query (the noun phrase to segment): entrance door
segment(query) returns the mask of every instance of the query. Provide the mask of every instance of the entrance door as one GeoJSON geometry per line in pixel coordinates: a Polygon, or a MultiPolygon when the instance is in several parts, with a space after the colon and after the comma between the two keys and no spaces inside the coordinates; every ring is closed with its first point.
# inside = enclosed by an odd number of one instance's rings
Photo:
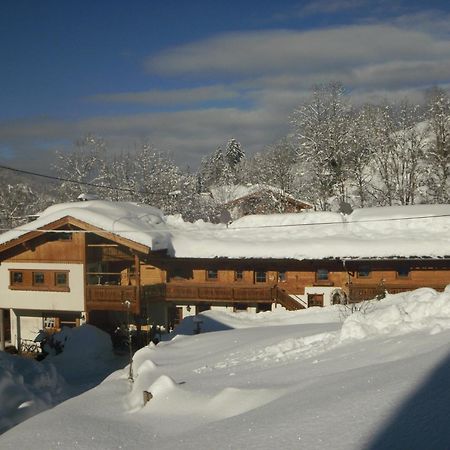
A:
{"type": "Polygon", "coordinates": [[[323,301],[324,295],[322,294],[308,294],[308,307],[312,307],[316,306],[323,307],[323,301]]]}

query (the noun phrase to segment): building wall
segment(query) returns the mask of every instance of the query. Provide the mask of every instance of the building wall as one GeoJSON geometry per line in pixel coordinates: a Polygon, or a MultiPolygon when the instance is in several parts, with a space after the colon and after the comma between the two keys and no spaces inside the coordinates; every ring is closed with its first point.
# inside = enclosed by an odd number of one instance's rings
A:
{"type": "Polygon", "coordinates": [[[0,263],[0,308],[11,308],[29,310],[72,311],[84,311],[84,264],[44,263],[5,262],[0,263]],[[10,282],[10,269],[21,270],[33,270],[37,271],[42,270],[69,271],[69,292],[63,292],[24,290],[12,290],[9,288],[10,282]]]}

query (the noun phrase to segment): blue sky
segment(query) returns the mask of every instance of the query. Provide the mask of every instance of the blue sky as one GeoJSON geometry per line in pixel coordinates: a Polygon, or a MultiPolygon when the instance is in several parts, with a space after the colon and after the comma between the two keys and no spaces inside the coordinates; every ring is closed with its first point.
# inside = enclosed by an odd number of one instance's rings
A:
{"type": "Polygon", "coordinates": [[[2,63],[0,73],[0,161],[23,168],[38,167],[47,172],[54,150],[70,149],[74,141],[91,132],[108,140],[110,151],[132,148],[136,142],[147,141],[172,154],[178,163],[196,166],[201,158],[234,136],[250,154],[276,141],[286,133],[291,112],[308,94],[311,84],[341,80],[357,101],[407,97],[419,102],[424,89],[435,84],[448,88],[450,81],[450,7],[446,1],[385,1],[371,2],[362,0],[270,1],[103,1],[3,0],[0,4],[0,52],[2,63]]]}

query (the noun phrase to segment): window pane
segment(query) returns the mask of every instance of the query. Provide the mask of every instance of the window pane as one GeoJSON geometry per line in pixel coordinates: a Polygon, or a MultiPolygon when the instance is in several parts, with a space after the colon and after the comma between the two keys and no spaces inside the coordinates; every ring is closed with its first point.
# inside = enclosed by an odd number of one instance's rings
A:
{"type": "Polygon", "coordinates": [[[264,271],[256,271],[255,274],[255,281],[258,282],[266,282],[266,272],[264,271]]]}
{"type": "Polygon", "coordinates": [[[280,271],[278,274],[278,280],[281,282],[286,281],[286,272],[284,271],[280,271]]]}
{"type": "Polygon", "coordinates": [[[67,284],[67,273],[61,272],[63,273],[56,273],[55,276],[55,285],[62,286],[66,286],[67,284]]]}
{"type": "Polygon", "coordinates": [[[406,267],[405,267],[397,270],[397,276],[400,277],[405,277],[403,278],[409,277],[410,271],[410,269],[406,267]]]}
{"type": "Polygon", "coordinates": [[[235,279],[238,280],[242,280],[243,278],[243,271],[241,270],[236,270],[235,273],[235,279]]]}
{"type": "Polygon", "coordinates": [[[216,270],[207,270],[207,279],[210,280],[214,280],[218,278],[218,271],[216,270]]]}
{"type": "Polygon", "coordinates": [[[329,274],[328,269],[318,269],[317,272],[317,280],[328,280],[328,276],[329,274]]]}
{"type": "Polygon", "coordinates": [[[43,272],[34,272],[33,275],[33,283],[36,284],[44,284],[45,277],[43,272]]]}
{"type": "Polygon", "coordinates": [[[371,269],[367,267],[362,267],[364,268],[359,269],[357,273],[358,277],[369,277],[371,274],[371,269]]]}
{"type": "Polygon", "coordinates": [[[21,272],[12,272],[11,279],[12,277],[12,284],[18,284],[23,283],[23,273],[21,272]]]}

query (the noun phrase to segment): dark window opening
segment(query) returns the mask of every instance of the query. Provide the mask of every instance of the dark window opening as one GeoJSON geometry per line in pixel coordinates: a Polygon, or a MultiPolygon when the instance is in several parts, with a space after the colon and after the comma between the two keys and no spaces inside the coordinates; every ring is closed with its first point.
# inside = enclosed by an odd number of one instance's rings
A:
{"type": "Polygon", "coordinates": [[[37,285],[44,284],[45,280],[45,276],[43,272],[33,272],[33,284],[37,285]]]}
{"type": "Polygon", "coordinates": [[[328,269],[318,269],[316,273],[317,282],[318,281],[325,281],[329,279],[329,273],[328,269]]]}
{"type": "Polygon", "coordinates": [[[267,274],[266,271],[256,271],[255,274],[255,282],[260,283],[266,282],[267,278],[267,274]]]}
{"type": "Polygon", "coordinates": [[[23,282],[23,272],[11,272],[11,284],[22,284],[23,282]]]}
{"type": "Polygon", "coordinates": [[[56,273],[55,274],[55,285],[58,286],[67,286],[68,282],[68,278],[67,273],[63,272],[58,272],[56,273]]]}
{"type": "Polygon", "coordinates": [[[206,275],[207,280],[217,280],[218,278],[218,270],[207,270],[206,275]]]}
{"type": "Polygon", "coordinates": [[[397,270],[397,277],[400,278],[408,278],[410,275],[410,268],[408,267],[402,267],[397,270]]]}
{"type": "Polygon", "coordinates": [[[240,281],[243,280],[243,271],[241,270],[236,270],[235,273],[235,279],[236,281],[240,281]]]}
{"type": "Polygon", "coordinates": [[[357,275],[360,278],[366,278],[371,276],[371,269],[368,267],[363,267],[359,269],[358,268],[357,275]]]}

